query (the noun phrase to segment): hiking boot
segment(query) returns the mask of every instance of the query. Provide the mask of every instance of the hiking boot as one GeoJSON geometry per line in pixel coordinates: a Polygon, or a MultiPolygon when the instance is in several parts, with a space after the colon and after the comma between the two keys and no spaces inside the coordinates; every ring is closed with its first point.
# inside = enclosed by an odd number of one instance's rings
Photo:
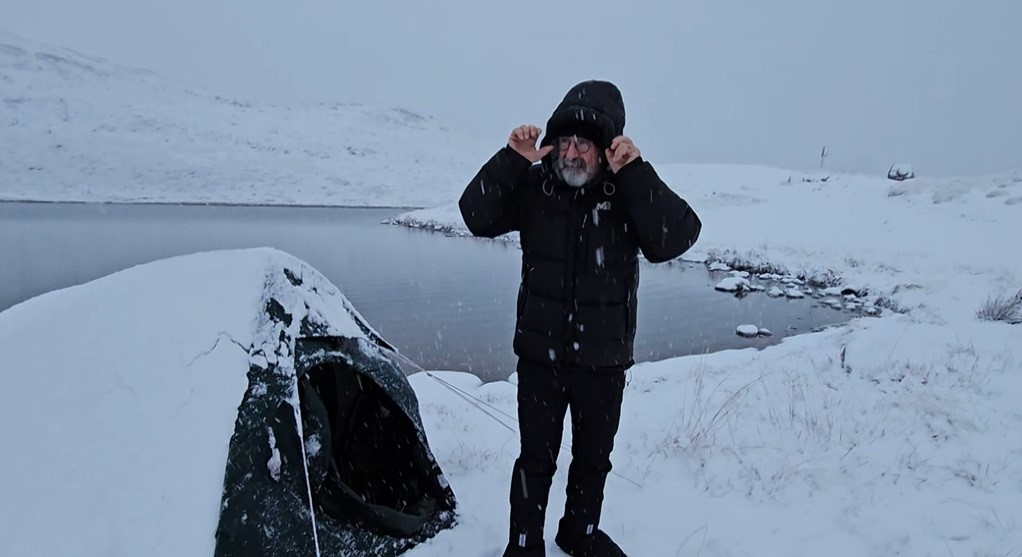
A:
{"type": "Polygon", "coordinates": [[[591,533],[587,534],[583,531],[579,531],[566,528],[562,524],[555,538],[557,546],[571,557],[627,557],[621,549],[606,533],[599,529],[593,529],[591,533]]]}
{"type": "Polygon", "coordinates": [[[523,547],[516,543],[509,543],[505,549],[502,557],[546,557],[545,545],[542,541],[537,545],[532,545],[527,547],[523,547]]]}

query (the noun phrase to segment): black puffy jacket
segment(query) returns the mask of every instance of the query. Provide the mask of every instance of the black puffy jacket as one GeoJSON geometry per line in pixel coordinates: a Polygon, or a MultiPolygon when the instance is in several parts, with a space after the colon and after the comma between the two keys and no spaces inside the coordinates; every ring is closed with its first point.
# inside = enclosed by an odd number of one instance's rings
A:
{"type": "MultiPolygon", "coordinates": [[[[502,148],[480,170],[463,192],[459,206],[468,229],[477,236],[492,237],[519,230],[522,250],[522,280],[518,298],[514,351],[521,359],[573,368],[629,368],[632,364],[636,323],[639,250],[651,263],[672,260],[693,245],[702,225],[688,204],[664,184],[650,164],[638,158],[613,175],[607,168],[584,188],[571,187],[557,179],[551,167],[553,154],[535,165],[509,147],[502,148]]],[[[624,128],[624,111],[616,88],[605,82],[585,82],[572,89],[550,119],[543,144],[548,144],[573,118],[595,121],[608,132],[598,143],[605,145],[624,128]]]]}

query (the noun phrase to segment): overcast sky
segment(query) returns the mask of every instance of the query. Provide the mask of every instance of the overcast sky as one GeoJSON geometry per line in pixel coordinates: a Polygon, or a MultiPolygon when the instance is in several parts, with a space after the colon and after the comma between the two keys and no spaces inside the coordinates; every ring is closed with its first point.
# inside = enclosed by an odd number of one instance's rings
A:
{"type": "Polygon", "coordinates": [[[1022,168],[1022,31],[1022,2],[1015,0],[682,0],[605,2],[438,0],[432,2],[381,0],[354,3],[335,0],[89,0],[0,0],[0,27],[23,37],[70,48],[126,65],[151,69],[181,83],[236,97],[280,103],[319,101],[362,102],[413,109],[470,130],[499,148],[511,128],[526,121],[542,125],[571,84],[590,78],[610,79],[622,89],[628,115],[626,131],[653,162],[757,163],[794,168],[818,168],[821,146],[829,146],[828,168],[884,174],[893,161],[910,162],[921,175],[978,174],[1022,168]]]}

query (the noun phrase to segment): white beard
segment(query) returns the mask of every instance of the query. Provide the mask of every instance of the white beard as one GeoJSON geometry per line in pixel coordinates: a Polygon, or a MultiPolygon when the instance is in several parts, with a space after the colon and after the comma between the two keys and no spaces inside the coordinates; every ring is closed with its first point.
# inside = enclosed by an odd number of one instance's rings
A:
{"type": "Polygon", "coordinates": [[[569,160],[559,159],[554,160],[554,171],[556,176],[570,186],[578,188],[583,187],[596,177],[598,171],[598,167],[587,168],[583,159],[579,158],[569,160]]]}

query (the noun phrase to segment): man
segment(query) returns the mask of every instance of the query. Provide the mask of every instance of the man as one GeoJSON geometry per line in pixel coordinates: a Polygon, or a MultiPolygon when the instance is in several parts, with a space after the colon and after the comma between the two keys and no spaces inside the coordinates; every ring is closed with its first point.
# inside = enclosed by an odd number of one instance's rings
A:
{"type": "Polygon", "coordinates": [[[663,262],[679,256],[696,241],[702,224],[686,202],[668,188],[624,132],[625,118],[623,100],[617,87],[606,81],[589,81],[573,86],[550,117],[540,147],[535,146],[542,130],[527,124],[513,130],[506,145],[485,164],[464,191],[459,204],[466,226],[477,236],[494,237],[517,230],[522,244],[522,279],[517,301],[516,330],[513,345],[518,359],[518,411],[522,446],[511,477],[510,538],[504,556],[545,556],[544,531],[545,510],[562,436],[563,417],[570,407],[573,440],[565,509],[554,541],[572,557],[617,557],[625,554],[598,526],[614,437],[618,428],[626,371],[632,365],[636,320],[639,250],[651,262],[663,262]]]}

